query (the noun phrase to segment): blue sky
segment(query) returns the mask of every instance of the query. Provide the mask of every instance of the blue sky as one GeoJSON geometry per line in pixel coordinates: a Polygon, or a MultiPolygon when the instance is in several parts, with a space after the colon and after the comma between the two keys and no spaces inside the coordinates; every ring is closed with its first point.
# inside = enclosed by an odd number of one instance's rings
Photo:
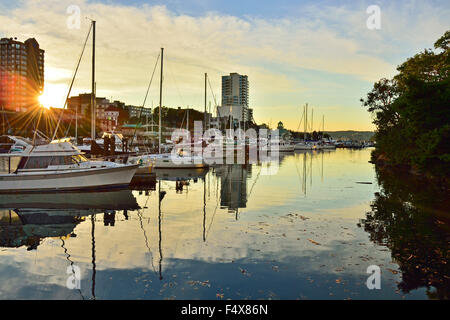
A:
{"type": "MultiPolygon", "coordinates": [[[[363,130],[373,129],[369,115],[361,106],[359,101],[379,78],[394,76],[398,65],[414,54],[428,48],[449,28],[450,3],[446,1],[306,1],[206,0],[184,1],[175,0],[161,1],[113,0],[103,1],[81,0],[21,0],[16,2],[0,0],[0,36],[15,36],[22,40],[34,36],[45,50],[45,97],[51,105],[58,106],[63,102],[89,23],[84,17],[96,18],[98,30],[97,53],[97,91],[99,95],[137,105],[141,105],[149,76],[160,48],[165,47],[167,72],[165,76],[164,101],[166,105],[202,109],[203,93],[203,73],[208,72],[216,96],[220,97],[221,75],[236,72],[249,75],[250,85],[250,104],[257,122],[275,123],[281,120],[291,129],[297,129],[301,106],[308,102],[313,108],[317,122],[324,114],[328,130],[350,129],[363,130]],[[368,5],[377,4],[381,11],[381,30],[369,30],[366,25],[368,5]],[[79,30],[67,29],[67,6],[78,5],[81,11],[81,26],[79,30]]],[[[83,62],[74,87],[74,94],[90,91],[90,64],[88,56],[83,62]]],[[[157,101],[158,89],[151,87],[149,101],[157,101]]]]}

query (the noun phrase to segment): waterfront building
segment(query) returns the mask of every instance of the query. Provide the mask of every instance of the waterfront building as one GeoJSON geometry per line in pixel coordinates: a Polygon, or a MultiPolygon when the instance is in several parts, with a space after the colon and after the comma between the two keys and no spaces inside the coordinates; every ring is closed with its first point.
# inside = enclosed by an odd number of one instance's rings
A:
{"type": "Polygon", "coordinates": [[[147,116],[149,119],[152,115],[152,109],[148,108],[144,108],[137,106],[128,105],[124,107],[128,112],[129,118],[139,118],[140,115],[144,120],[147,116]]]}
{"type": "Polygon", "coordinates": [[[0,41],[0,107],[4,110],[22,112],[39,105],[39,96],[43,93],[44,85],[44,50],[40,49],[39,44],[33,37],[23,42],[17,41],[17,38],[2,38],[0,41]]]}
{"type": "Polygon", "coordinates": [[[245,121],[246,122],[251,120],[252,111],[249,108],[249,83],[247,75],[241,75],[237,73],[231,73],[230,75],[222,76],[222,105],[217,108],[218,117],[225,118],[223,117],[229,118],[230,117],[234,120],[241,122],[245,121]]]}

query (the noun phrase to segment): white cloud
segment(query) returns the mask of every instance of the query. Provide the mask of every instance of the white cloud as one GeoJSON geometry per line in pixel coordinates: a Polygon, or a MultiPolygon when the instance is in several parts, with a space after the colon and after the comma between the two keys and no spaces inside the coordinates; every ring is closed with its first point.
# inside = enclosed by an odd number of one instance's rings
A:
{"type": "MultiPolygon", "coordinates": [[[[252,17],[240,18],[213,12],[197,17],[173,13],[163,6],[144,5],[139,7],[94,3],[82,0],[74,1],[34,1],[28,0],[20,7],[9,12],[0,13],[0,23],[6,36],[35,37],[46,51],[46,63],[47,89],[60,77],[69,83],[67,75],[72,74],[90,23],[85,17],[96,18],[97,25],[97,93],[140,105],[160,47],[165,47],[165,103],[169,105],[184,104],[201,106],[203,99],[203,73],[208,72],[217,97],[220,101],[220,76],[233,71],[249,75],[252,107],[267,106],[277,103],[270,96],[279,96],[288,93],[297,93],[298,98],[294,105],[301,103],[302,93],[309,90],[294,73],[303,69],[324,72],[324,83],[329,82],[327,73],[346,75],[365,81],[371,82],[394,73],[396,65],[384,58],[384,51],[392,55],[401,50],[396,45],[397,40],[403,46],[409,42],[414,47],[435,38],[444,31],[443,11],[425,4],[417,4],[422,13],[413,12],[416,17],[415,24],[410,22],[411,12],[398,12],[399,6],[391,5],[382,6],[383,21],[382,30],[377,32],[367,30],[365,22],[367,16],[363,5],[352,9],[341,7],[303,7],[298,19],[266,19],[252,17]],[[82,18],[80,30],[68,29],[66,25],[67,16],[66,9],[71,4],[80,5],[82,18]],[[294,72],[288,75],[276,70],[277,66],[294,72]],[[411,30],[405,32],[405,23],[411,30]],[[434,17],[431,22],[424,17],[434,17]]],[[[90,90],[90,47],[89,43],[75,86],[75,92],[90,90]]],[[[157,75],[151,93],[157,101],[157,75]]],[[[65,94],[60,93],[62,101],[65,94]]]]}

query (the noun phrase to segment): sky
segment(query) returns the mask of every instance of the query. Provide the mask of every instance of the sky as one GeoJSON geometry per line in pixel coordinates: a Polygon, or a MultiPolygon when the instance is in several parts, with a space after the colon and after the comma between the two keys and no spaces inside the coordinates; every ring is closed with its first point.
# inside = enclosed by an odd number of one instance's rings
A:
{"type": "MultiPolygon", "coordinates": [[[[234,72],[249,75],[249,103],[257,123],[268,123],[273,127],[281,120],[288,129],[298,130],[302,117],[304,103],[314,110],[313,129],[320,130],[324,116],[326,130],[374,130],[371,118],[360,102],[378,79],[395,76],[397,66],[413,55],[427,48],[432,48],[435,41],[449,29],[450,1],[315,1],[281,0],[277,1],[235,0],[170,0],[164,1],[112,0],[98,1],[76,0],[0,0],[0,37],[16,37],[21,41],[34,36],[45,51],[45,90],[41,100],[46,106],[62,107],[92,19],[97,21],[96,44],[96,71],[97,95],[135,105],[142,105],[160,48],[164,46],[164,68],[163,105],[173,107],[188,107],[204,110],[204,73],[208,73],[214,96],[208,88],[208,99],[213,107],[221,101],[221,76],[234,72]],[[372,13],[365,12],[370,5],[377,5],[380,9],[381,29],[370,30],[366,24],[372,13]],[[73,5],[80,9],[79,29],[73,22],[77,20],[74,11],[67,11],[73,5]]],[[[91,40],[89,41],[70,95],[91,91],[91,40]]],[[[145,107],[157,106],[159,102],[159,68],[153,79],[145,107]]]]}

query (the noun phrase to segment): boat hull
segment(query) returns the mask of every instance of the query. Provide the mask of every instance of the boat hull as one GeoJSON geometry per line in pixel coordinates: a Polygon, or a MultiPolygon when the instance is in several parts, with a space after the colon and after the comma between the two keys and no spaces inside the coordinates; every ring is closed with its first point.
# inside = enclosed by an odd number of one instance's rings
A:
{"type": "Polygon", "coordinates": [[[0,193],[21,192],[58,191],[92,190],[107,189],[128,186],[139,165],[126,165],[126,166],[107,168],[98,168],[86,170],[75,170],[35,173],[23,173],[16,174],[0,175],[0,193]]]}

